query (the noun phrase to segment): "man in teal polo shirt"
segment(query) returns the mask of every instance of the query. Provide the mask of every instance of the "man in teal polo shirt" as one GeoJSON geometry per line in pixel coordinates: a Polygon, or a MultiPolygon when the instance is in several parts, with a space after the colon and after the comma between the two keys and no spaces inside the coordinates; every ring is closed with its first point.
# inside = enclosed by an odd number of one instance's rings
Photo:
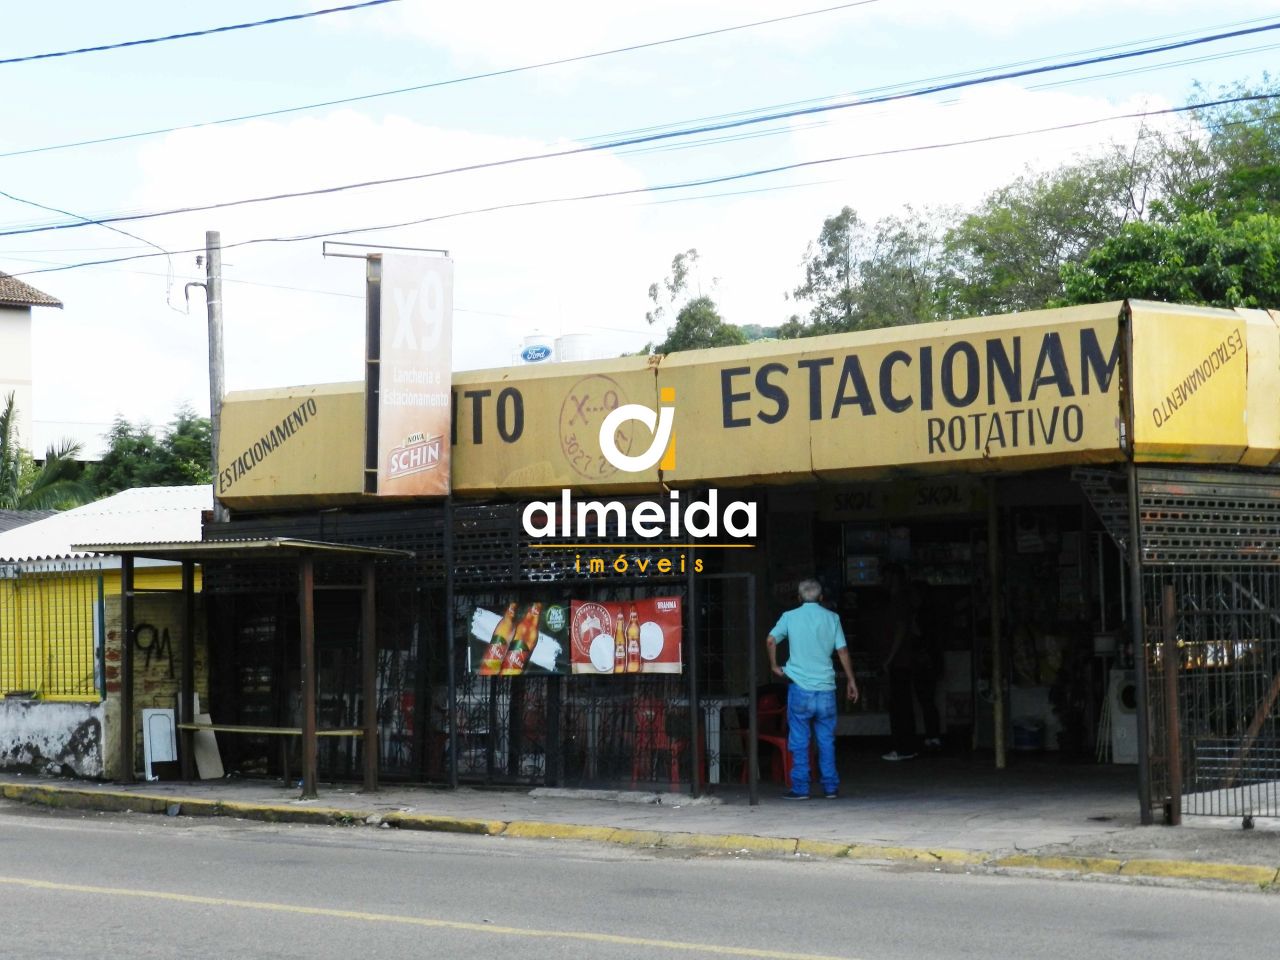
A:
{"type": "Polygon", "coordinates": [[[797,587],[802,605],[784,613],[767,638],[767,650],[772,672],[791,681],[788,690],[788,748],[792,757],[791,790],[784,797],[794,800],[808,800],[810,784],[809,744],[811,722],[817,740],[819,765],[824,794],[827,799],[837,798],[839,783],[835,760],[836,678],[832,662],[833,653],[838,657],[846,678],[846,694],[853,703],[858,700],[858,691],[839,615],[821,606],[822,588],[818,581],[806,578],[797,587]],[[785,668],[777,665],[777,642],[789,640],[789,655],[785,668]]]}

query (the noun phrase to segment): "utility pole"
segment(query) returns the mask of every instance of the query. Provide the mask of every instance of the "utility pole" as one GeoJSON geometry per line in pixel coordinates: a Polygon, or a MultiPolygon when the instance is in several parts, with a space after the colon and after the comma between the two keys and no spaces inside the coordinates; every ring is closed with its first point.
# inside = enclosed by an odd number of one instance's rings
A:
{"type": "MultiPolygon", "coordinates": [[[[206,231],[206,296],[208,320],[209,378],[210,400],[211,448],[213,483],[216,491],[219,457],[221,403],[224,396],[221,239],[219,231],[206,231]]],[[[214,522],[225,522],[229,519],[226,508],[214,497],[214,522]]]]}
{"type": "MultiPolygon", "coordinates": [[[[211,471],[216,491],[219,458],[221,405],[224,394],[223,340],[220,231],[206,231],[206,244],[205,253],[206,279],[205,283],[193,282],[186,284],[185,294],[192,286],[205,289],[208,320],[208,347],[211,441],[211,471]]],[[[226,508],[214,496],[214,522],[227,522],[229,518],[226,508]]]]}

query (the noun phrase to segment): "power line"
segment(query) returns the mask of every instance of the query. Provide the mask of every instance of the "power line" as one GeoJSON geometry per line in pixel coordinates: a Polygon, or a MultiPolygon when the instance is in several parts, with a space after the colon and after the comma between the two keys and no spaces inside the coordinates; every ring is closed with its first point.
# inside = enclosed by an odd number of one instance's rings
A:
{"type": "Polygon", "coordinates": [[[713,29],[675,37],[641,43],[554,60],[540,62],[387,90],[260,112],[148,130],[17,150],[0,153],[0,159],[159,135],[187,130],[279,116],[287,114],[350,104],[369,100],[512,75],[545,68],[565,65],[687,41],[836,12],[880,2],[880,0],[856,0],[856,1],[795,14],[713,29]]]}
{"type": "MultiPolygon", "coordinates": [[[[763,107],[683,119],[678,121],[613,131],[590,137],[575,138],[585,141],[635,136],[690,125],[709,123],[757,114],[763,110],[783,110],[835,102],[851,97],[864,97],[907,90],[921,84],[932,84],[1052,62],[1064,58],[1072,58],[1135,47],[1140,44],[1156,44],[1182,37],[1202,35],[1206,30],[1216,31],[1274,21],[1274,17],[1263,17],[1212,25],[1207,27],[1127,41],[1119,43],[1043,56],[950,73],[914,80],[846,91],[839,94],[778,103],[763,107]]],[[[1091,80],[1101,75],[1091,77],[1067,79],[1033,86],[1029,89],[1049,88],[1055,83],[1068,84],[1091,80]]],[[[1189,57],[1143,68],[1156,70],[1198,61],[1189,57]]],[[[1227,52],[1219,56],[1229,57],[1264,49],[1260,47],[1227,52]]]]}
{"type": "Polygon", "coordinates": [[[358,189],[424,180],[459,173],[504,167],[534,161],[567,157],[749,126],[801,116],[807,116],[856,107],[916,98],[947,91],[1159,53],[1279,29],[1280,21],[1265,25],[1204,36],[1150,47],[969,78],[866,99],[796,109],[673,131],[662,132],[549,152],[470,164],[425,173],[370,180],[305,190],[151,212],[105,217],[89,222],[64,223],[0,231],[0,237],[13,236],[202,212],[297,198],[330,195],[358,189]]]}
{"type": "MultiPolygon", "coordinates": [[[[165,256],[167,260],[166,288],[165,297],[166,303],[171,309],[175,309],[170,301],[173,282],[173,266],[170,252],[164,248],[144,238],[118,227],[108,224],[101,224],[104,228],[128,238],[136,240],[148,247],[152,248],[165,256]]],[[[90,219],[64,209],[47,205],[0,190],[0,195],[12,201],[62,215],[77,218],[88,223],[93,223],[90,219]]]]}
{"type": "MultiPolygon", "coordinates": [[[[1003,141],[1023,137],[1083,128],[1113,122],[1187,113],[1233,104],[1280,99],[1280,94],[1259,94],[1234,97],[1156,110],[1142,111],[975,138],[887,149],[805,161],[717,176],[679,182],[565,197],[548,198],[500,204],[386,224],[371,225],[282,237],[264,237],[224,244],[223,249],[271,243],[290,243],[383,230],[396,229],[486,213],[672,191],[739,181],[795,170],[848,161],[910,154],[1003,141]]],[[[154,257],[155,253],[81,262],[11,274],[15,277],[126,262],[154,257]]],[[[1244,123],[1278,118],[1280,113],[1264,115],[1244,123]]],[[[203,252],[204,247],[174,252],[179,254],[203,252]]],[[[789,189],[794,185],[780,185],[769,190],[789,189]]]]}
{"type": "Polygon", "coordinates": [[[0,65],[43,60],[147,45],[272,25],[392,3],[400,0],[364,0],[360,2],[342,6],[248,22],[142,39],[1,59],[0,65]]]}

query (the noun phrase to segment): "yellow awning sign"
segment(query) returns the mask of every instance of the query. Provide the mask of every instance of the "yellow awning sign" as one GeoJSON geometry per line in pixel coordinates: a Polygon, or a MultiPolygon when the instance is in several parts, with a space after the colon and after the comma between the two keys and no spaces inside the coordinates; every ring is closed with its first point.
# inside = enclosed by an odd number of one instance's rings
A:
{"type": "MultiPolygon", "coordinates": [[[[1280,322],[1265,311],[1198,308],[1133,301],[1119,302],[674,354],[455,373],[452,378],[452,488],[461,496],[540,495],[564,489],[595,495],[650,491],[659,484],[739,486],[1001,471],[1123,460],[1131,451],[1138,460],[1267,465],[1280,458],[1280,322]],[[654,467],[628,472],[654,444],[650,430],[634,418],[622,421],[606,447],[623,458],[608,456],[600,441],[601,425],[612,412],[628,405],[674,410],[673,445],[654,467]],[[1130,369],[1126,344],[1131,330],[1134,361],[1130,369]]],[[[224,405],[218,495],[233,507],[360,500],[364,431],[362,384],[344,384],[232,395],[224,405]]]]}
{"type": "Polygon", "coordinates": [[[1280,419],[1276,414],[1280,371],[1280,329],[1266,311],[1202,308],[1134,301],[1130,304],[1133,342],[1133,403],[1134,455],[1137,460],[1265,465],[1274,459],[1280,444],[1280,419]]]}
{"type": "Polygon", "coordinates": [[[219,469],[214,481],[216,495],[223,501],[238,508],[358,499],[363,488],[365,390],[361,382],[251,391],[230,394],[222,405],[219,469]]]}

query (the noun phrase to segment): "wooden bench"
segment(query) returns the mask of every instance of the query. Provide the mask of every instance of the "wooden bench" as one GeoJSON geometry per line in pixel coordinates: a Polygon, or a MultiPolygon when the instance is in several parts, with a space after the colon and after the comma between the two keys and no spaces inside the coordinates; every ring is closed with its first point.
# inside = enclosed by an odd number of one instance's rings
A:
{"type": "MultiPolygon", "coordinates": [[[[262,736],[281,736],[281,775],[285,785],[289,784],[288,740],[284,738],[302,735],[302,728],[231,724],[178,723],[176,728],[186,731],[206,731],[214,733],[235,733],[262,736]]],[[[364,737],[364,728],[353,727],[350,728],[320,729],[316,731],[316,737],[364,737]]]]}

